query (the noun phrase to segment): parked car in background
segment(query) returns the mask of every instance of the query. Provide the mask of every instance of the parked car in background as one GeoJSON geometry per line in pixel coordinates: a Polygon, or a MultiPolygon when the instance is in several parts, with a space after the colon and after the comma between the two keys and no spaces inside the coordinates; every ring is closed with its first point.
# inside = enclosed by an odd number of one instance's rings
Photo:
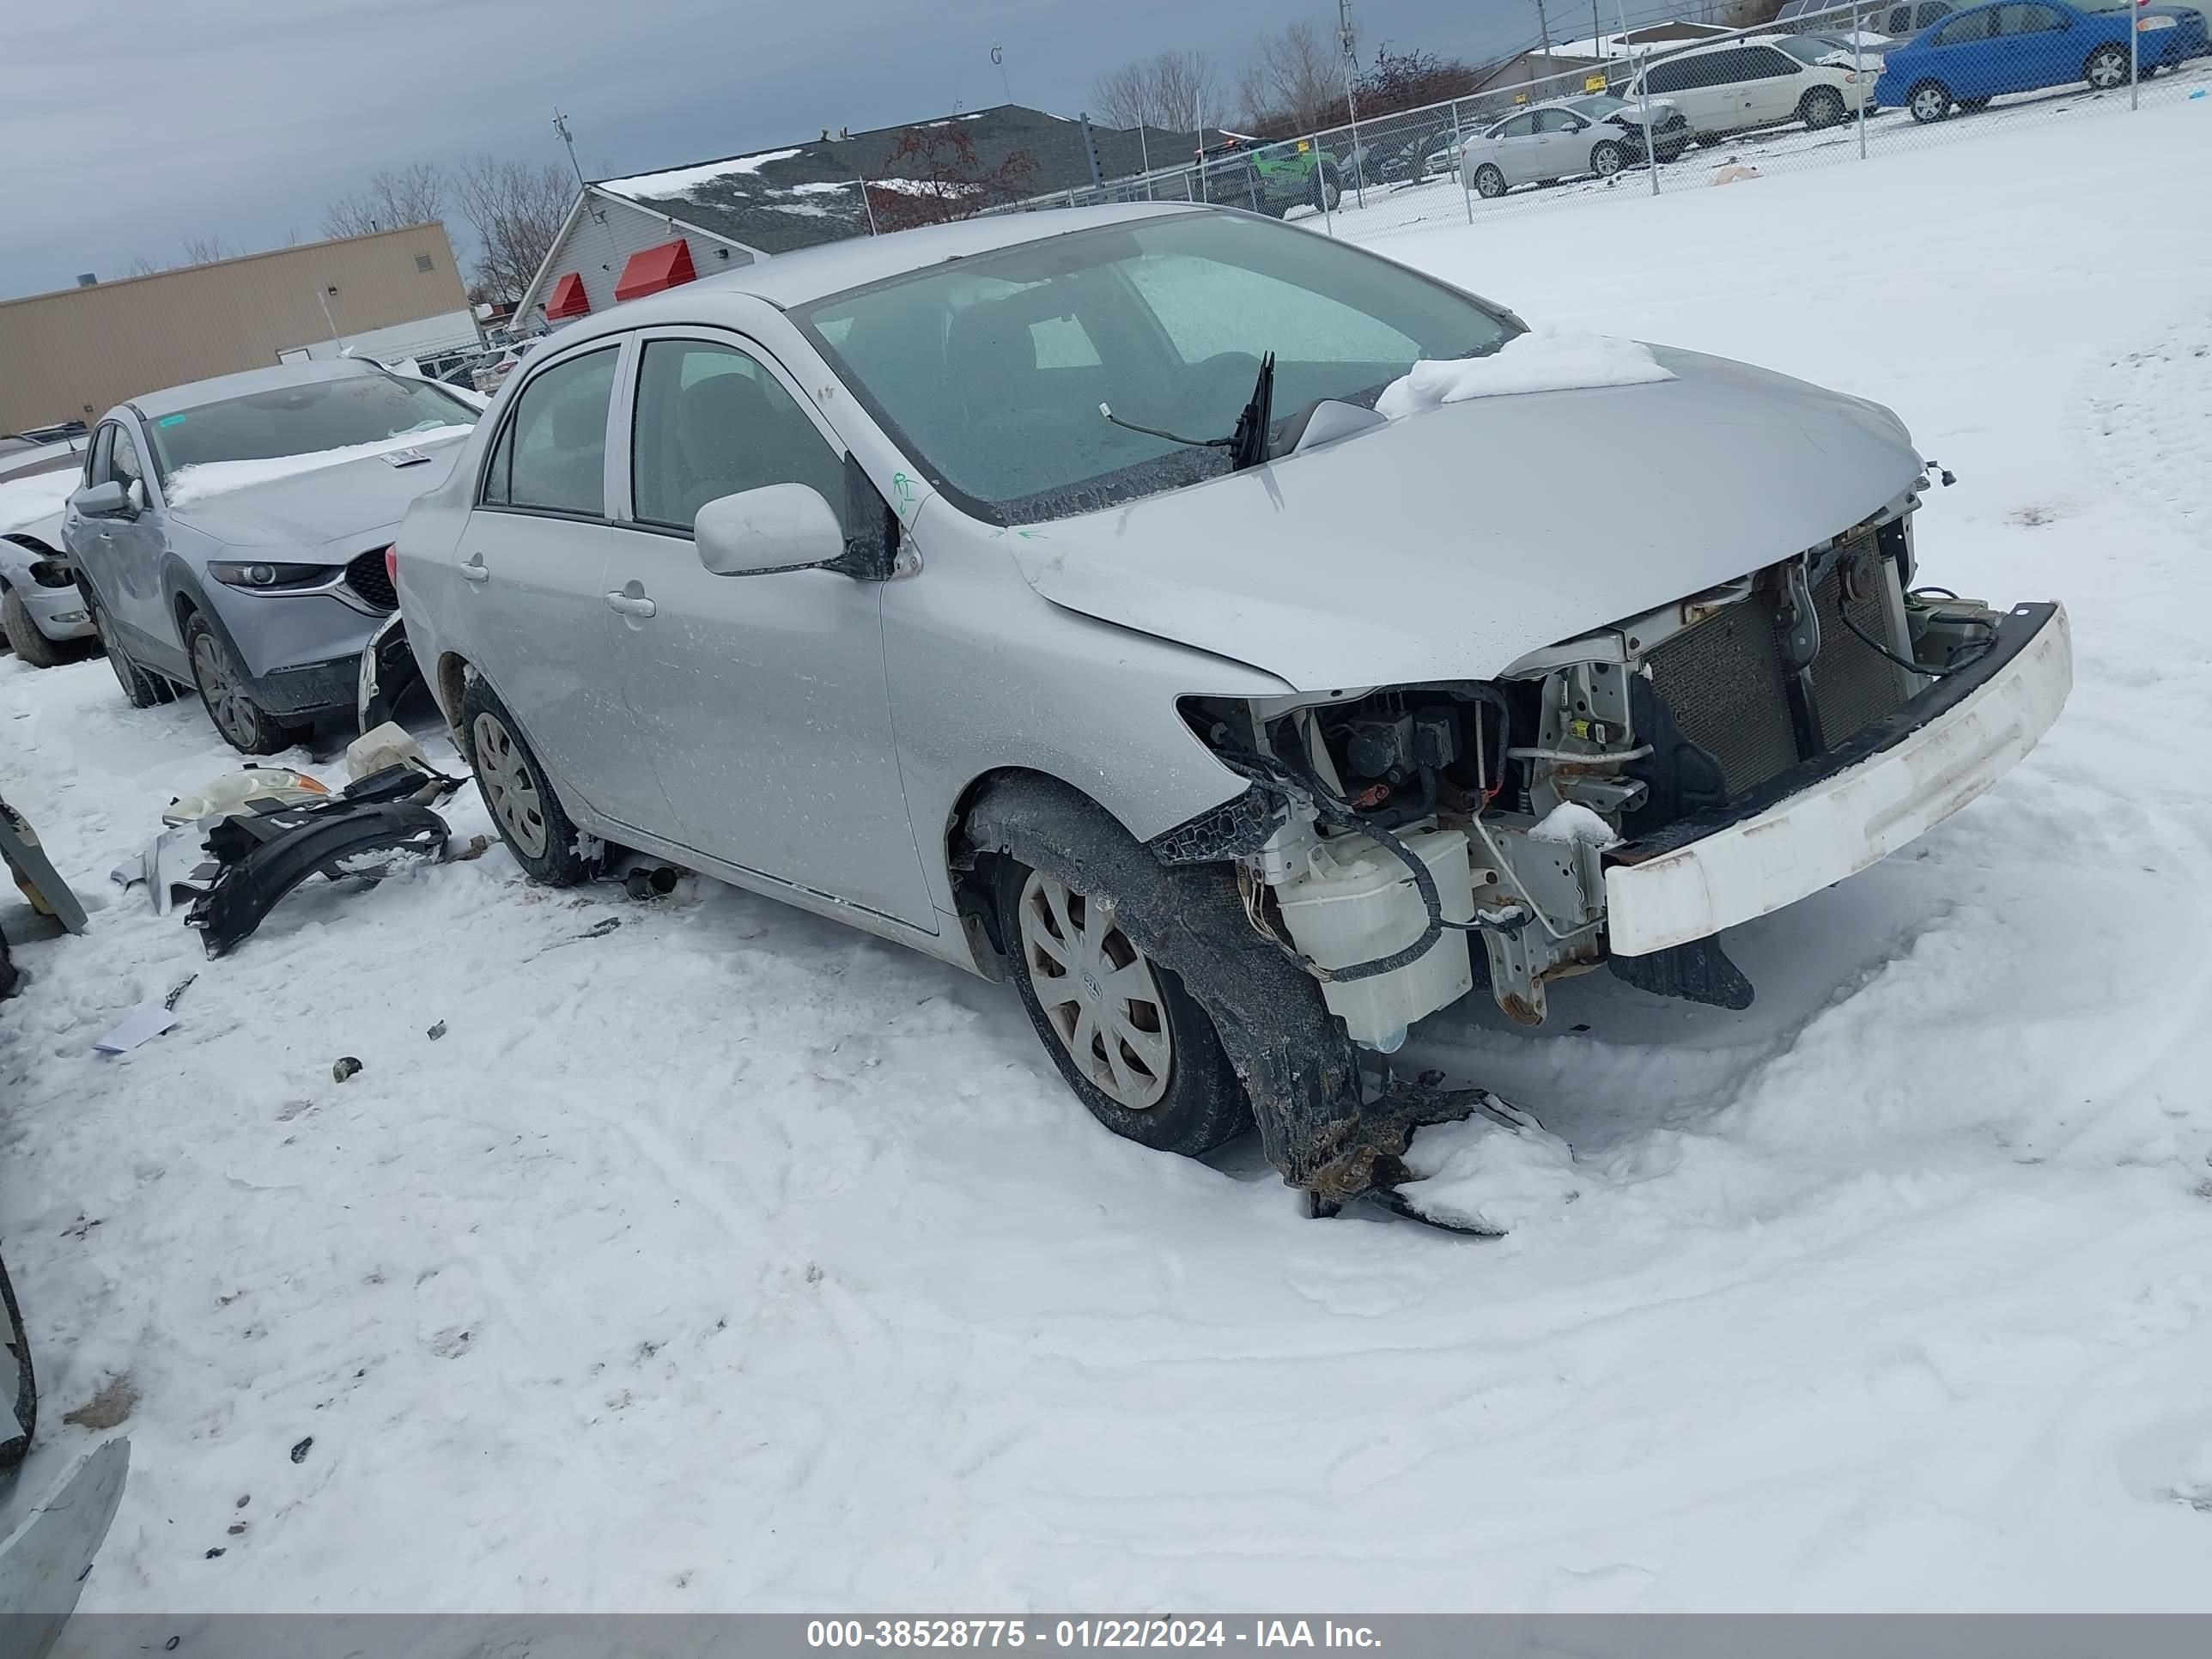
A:
{"type": "Polygon", "coordinates": [[[62,542],[62,506],[75,475],[47,476],[0,481],[0,630],[19,659],[32,667],[46,667],[82,654],[83,644],[94,637],[94,628],[62,542]]]}
{"type": "Polygon", "coordinates": [[[1231,134],[1222,144],[1201,150],[1199,165],[1204,200],[1283,218],[1295,206],[1334,211],[1347,178],[1337,156],[1307,138],[1273,142],[1231,134]]]}
{"type": "Polygon", "coordinates": [[[1857,0],[1857,3],[1838,5],[1834,0],[1785,0],[1772,25],[1778,30],[1791,33],[1830,33],[1848,38],[1854,29],[1902,40],[1934,24],[1956,9],[1954,0],[1857,0]]]}
{"type": "MultiPolygon", "coordinates": [[[[1608,94],[1589,94],[1565,100],[1563,106],[1595,122],[1618,126],[1626,133],[1630,163],[1643,164],[1646,160],[1644,106],[1608,94]]],[[[1663,98],[1649,100],[1651,130],[1650,152],[1662,165],[1676,161],[1691,146],[1692,136],[1688,124],[1676,106],[1663,98]]]]}
{"type": "Polygon", "coordinates": [[[543,336],[517,340],[487,362],[471,371],[474,390],[488,396],[496,392],[507,376],[524,357],[538,346],[543,336]]]}
{"type": "Polygon", "coordinates": [[[0,434],[0,479],[14,478],[80,465],[86,440],[82,422],[33,429],[30,433],[0,434]]]}
{"type": "Polygon", "coordinates": [[[1796,35],[1773,34],[1725,40],[1673,53],[1642,68],[1622,95],[1634,102],[1645,94],[1666,99],[1680,110],[1694,136],[1700,140],[1797,120],[1815,130],[1842,123],[1872,94],[1874,76],[1859,73],[1848,64],[1827,62],[1826,50],[1805,46],[1796,35]]]}
{"type": "Polygon", "coordinates": [[[1996,96],[2085,81],[2094,90],[2108,91],[2127,85],[2131,74],[2130,27],[2136,32],[2133,61],[2145,75],[2212,51],[2203,10],[2179,5],[2133,5],[2127,0],[2087,8],[2056,0],[2007,0],[1959,11],[1887,56],[1876,93],[1881,102],[1907,108],[1917,122],[1943,120],[1954,108],[1977,112],[1996,96]]]}
{"type": "MultiPolygon", "coordinates": [[[[1607,177],[1644,159],[1645,137],[1639,125],[1617,115],[1628,106],[1620,100],[1592,95],[1522,109],[1465,141],[1461,151],[1461,172],[1467,188],[1489,199],[1502,196],[1510,188],[1523,184],[1551,185],[1568,177],[1607,177]],[[1587,101],[1599,112],[1587,112],[1580,106],[1587,101]]],[[[1662,100],[1652,103],[1654,140],[1661,143],[1662,161],[1676,158],[1691,141],[1681,113],[1662,100]]]]}
{"type": "Polygon", "coordinates": [[[360,653],[394,603],[385,553],[408,501],[441,477],[478,411],[436,385],[354,358],[283,365],[172,388],[113,408],[96,429],[82,487],[68,499],[62,532],[94,623],[125,695],[136,707],[167,700],[177,684],[196,687],[219,733],[244,753],[267,754],[285,746],[319,717],[355,708],[360,653]]]}
{"type": "Polygon", "coordinates": [[[1925,596],[1911,532],[1926,467],[1899,418],[1875,403],[1690,351],[1532,336],[1510,311],[1352,244],[1207,206],[1158,204],[983,218],[787,253],[573,322],[537,353],[398,532],[395,574],[409,639],[517,865],[555,886],[592,878],[610,843],[695,867],[1014,985],[1069,1087],[1107,1127],[1151,1146],[1196,1154],[1258,1120],[1262,1149],[1287,1180],[1329,1206],[1391,1181],[1414,1103],[1362,1091],[1357,1049],[1395,1050],[1412,1022],[1484,986],[1515,1020],[1543,1021],[1548,981],[1602,966],[1652,991],[1742,1007],[1752,989],[1713,938],[1860,870],[1958,811],[2020,758],[2057,715],[2071,676],[2063,611],[1925,596]],[[1727,433],[1638,469],[1613,466],[1652,431],[1727,433]],[[1505,488],[1469,507],[1469,467],[1505,488]]]}

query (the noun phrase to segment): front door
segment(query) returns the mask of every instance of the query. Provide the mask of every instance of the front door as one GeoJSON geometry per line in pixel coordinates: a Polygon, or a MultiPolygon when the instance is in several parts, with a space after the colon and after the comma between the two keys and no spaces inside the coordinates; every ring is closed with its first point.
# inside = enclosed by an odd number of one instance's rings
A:
{"type": "Polygon", "coordinates": [[[163,599],[161,574],[165,541],[161,508],[155,501],[137,439],[128,424],[118,420],[104,428],[94,460],[93,483],[113,481],[124,484],[140,505],[135,515],[89,522],[96,544],[95,587],[112,619],[133,634],[173,653],[181,649],[177,626],[163,599]]]}
{"type": "Polygon", "coordinates": [[[935,919],[906,810],[895,745],[882,641],[881,586],[822,569],[724,577],[702,568],[690,539],[694,518],[708,501],[771,483],[799,482],[817,489],[842,522],[847,510],[844,453],[795,386],[755,343],[702,332],[646,337],[636,362],[629,443],[631,523],[620,530],[606,580],[631,601],[615,643],[619,672],[684,843],[721,860],[934,931],[935,919]]]}
{"type": "Polygon", "coordinates": [[[621,346],[611,343],[538,367],[514,399],[479,481],[475,503],[458,546],[458,617],[468,656],[519,723],[526,739],[562,787],[602,815],[647,830],[668,830],[670,817],[653,766],[620,690],[612,654],[618,617],[608,604],[611,531],[605,510],[607,434],[621,346]]]}

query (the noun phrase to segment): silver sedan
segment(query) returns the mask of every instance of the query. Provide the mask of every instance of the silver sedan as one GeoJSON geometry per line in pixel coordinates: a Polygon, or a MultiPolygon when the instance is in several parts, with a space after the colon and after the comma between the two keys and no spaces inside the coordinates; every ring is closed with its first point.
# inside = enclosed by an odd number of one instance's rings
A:
{"type": "Polygon", "coordinates": [[[574,323],[530,356],[398,534],[396,575],[407,636],[521,872],[552,885],[592,879],[618,847],[714,874],[1014,986],[1068,1086],[1107,1127],[1153,1147],[1200,1153],[1255,1121],[1266,1155],[1322,1211],[1393,1181],[1407,1133],[1477,1102],[1365,1082],[1358,1050],[1394,1051],[1413,1022],[1484,986],[1512,1019],[1541,1022],[1549,981],[1603,966],[1650,992],[1741,1006],[1752,990],[1714,936],[1846,877],[1973,800],[2055,718],[2069,680],[2059,608],[1906,598],[1923,463],[1899,421],[1879,404],[1689,351],[1529,331],[1509,310],[1360,248],[1240,210],[1160,204],[985,218],[784,254],[574,323]],[[1726,445],[1653,446],[1652,433],[1727,433],[1726,445]]]}
{"type": "MultiPolygon", "coordinates": [[[[1639,125],[1640,110],[1615,100],[1604,100],[1606,109],[1636,112],[1627,119],[1606,118],[1605,110],[1577,108],[1574,101],[1551,103],[1522,110],[1468,139],[1461,149],[1461,173],[1466,188],[1489,199],[1501,197],[1512,187],[1589,175],[1605,178],[1645,160],[1646,140],[1639,125]]],[[[1656,100],[1652,105],[1653,139],[1662,161],[1678,156],[1687,133],[1678,141],[1668,129],[1673,108],[1656,100]]]]}

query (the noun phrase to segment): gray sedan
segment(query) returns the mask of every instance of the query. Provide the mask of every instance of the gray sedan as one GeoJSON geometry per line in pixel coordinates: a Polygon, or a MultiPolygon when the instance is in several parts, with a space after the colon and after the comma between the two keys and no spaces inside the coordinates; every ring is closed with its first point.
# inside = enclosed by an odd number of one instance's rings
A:
{"type": "Polygon", "coordinates": [[[478,411],[443,387],[354,359],[275,367],[172,388],[112,409],[94,432],[83,479],[64,510],[63,534],[99,635],[125,696],[137,707],[170,698],[179,684],[196,688],[221,735],[246,754],[270,754],[321,717],[355,708],[361,652],[395,604],[386,561],[393,531],[410,500],[442,477],[478,411]]]}
{"type": "Polygon", "coordinates": [[[571,324],[527,359],[398,538],[397,580],[408,638],[520,870],[552,885],[594,878],[615,846],[693,867],[1012,984],[1067,1085],[1104,1126],[1151,1146],[1196,1154],[1256,1121],[1266,1155],[1322,1212],[1392,1182],[1413,1128],[1478,1109],[1474,1094],[1370,1085],[1358,1059],[1481,984],[1512,1019],[1541,1022],[1548,982],[1606,965],[1647,991],[1741,1007],[1752,989],[1714,936],[1849,876],[1972,801],[2050,726],[2070,684],[2063,611],[1908,596],[1923,463],[1898,418],[1875,404],[1691,351],[1529,333],[1509,310],[1353,246],[1238,210],[1164,203],[985,218],[784,254],[571,324]],[[1653,445],[1652,433],[1726,434],[1726,444],[1653,445]]]}
{"type": "MultiPolygon", "coordinates": [[[[1461,149],[1460,165],[1465,187],[1487,198],[1496,198],[1517,185],[1553,183],[1570,177],[1606,177],[1647,160],[1647,139],[1642,126],[1642,107],[1601,94],[1526,108],[1468,139],[1461,149]]],[[[1661,162],[1677,159],[1690,139],[1678,112],[1663,100],[1652,100],[1650,145],[1661,162]]]]}

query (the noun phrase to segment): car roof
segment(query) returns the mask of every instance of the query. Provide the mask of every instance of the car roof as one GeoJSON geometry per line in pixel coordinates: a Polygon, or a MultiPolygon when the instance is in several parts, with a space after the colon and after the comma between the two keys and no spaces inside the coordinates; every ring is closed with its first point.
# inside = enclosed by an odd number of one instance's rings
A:
{"type": "MultiPolygon", "coordinates": [[[[1203,212],[1232,210],[1192,203],[1135,204],[1000,214],[875,236],[854,238],[770,257],[647,299],[632,301],[592,319],[617,329],[650,325],[664,312],[677,313],[702,291],[752,294],[785,309],[945,262],[1101,227],[1203,212]]],[[[567,337],[577,325],[552,337],[567,337]]]]}
{"type": "Polygon", "coordinates": [[[381,371],[380,366],[359,358],[338,357],[270,366],[165,388],[127,400],[142,416],[156,416],[222,400],[289,386],[319,383],[381,371]]]}

